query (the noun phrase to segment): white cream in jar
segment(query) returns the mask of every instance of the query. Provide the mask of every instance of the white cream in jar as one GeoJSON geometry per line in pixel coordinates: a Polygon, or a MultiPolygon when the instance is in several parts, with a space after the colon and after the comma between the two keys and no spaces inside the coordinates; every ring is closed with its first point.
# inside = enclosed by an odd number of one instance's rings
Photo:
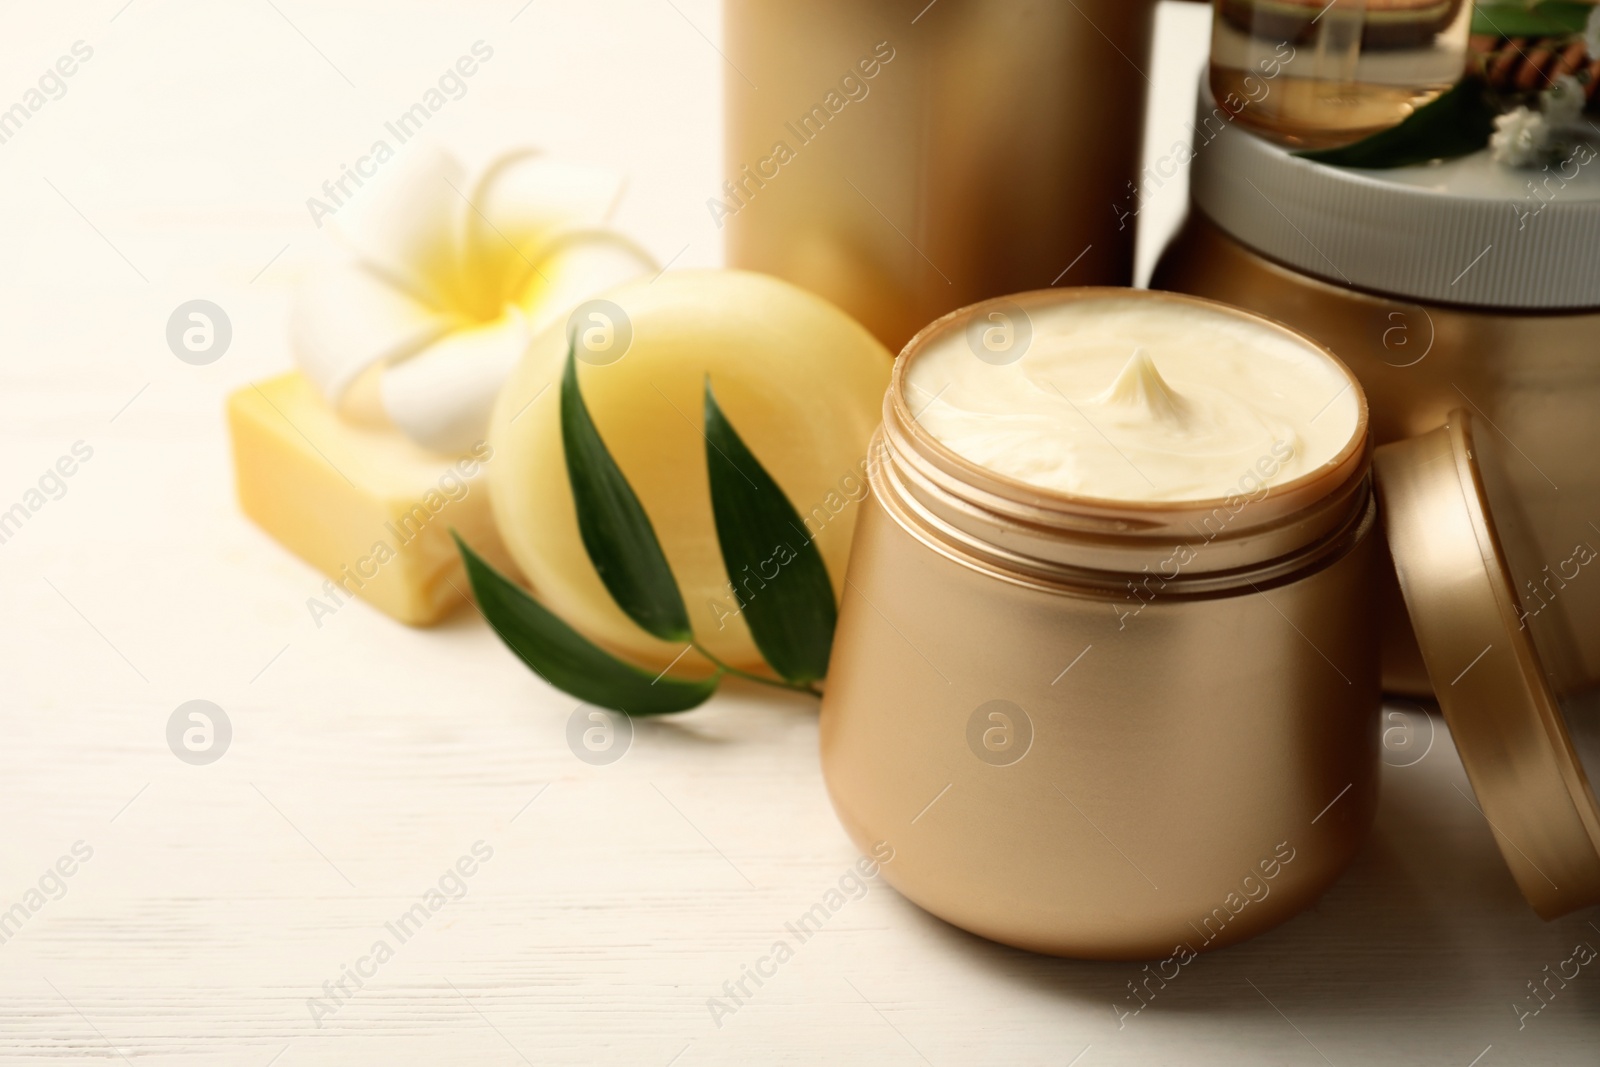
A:
{"type": "Polygon", "coordinates": [[[965,330],[949,332],[928,344],[907,369],[908,401],[919,424],[955,453],[992,471],[1040,488],[1091,498],[1139,502],[1200,501],[1247,494],[1293,481],[1335,459],[1359,429],[1360,403],[1347,372],[1321,350],[1267,324],[1194,303],[1105,296],[1030,307],[988,304],[965,330]]]}

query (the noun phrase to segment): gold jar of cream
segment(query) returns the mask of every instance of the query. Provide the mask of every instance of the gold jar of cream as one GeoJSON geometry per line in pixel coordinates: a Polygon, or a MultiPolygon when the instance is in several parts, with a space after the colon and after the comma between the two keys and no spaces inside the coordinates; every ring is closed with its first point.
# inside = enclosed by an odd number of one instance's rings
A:
{"type": "Polygon", "coordinates": [[[869,467],[871,491],[858,521],[821,720],[822,766],[840,820],[862,849],[887,840],[897,857],[883,874],[914,903],[971,932],[1030,950],[1088,958],[1150,958],[1230,944],[1283,921],[1311,903],[1343,870],[1368,832],[1376,800],[1379,685],[1371,596],[1379,566],[1365,396],[1340,361],[1310,339],[1250,313],[1186,296],[1118,289],[1049,290],[987,301],[942,317],[915,336],[896,364],[869,467]]]}

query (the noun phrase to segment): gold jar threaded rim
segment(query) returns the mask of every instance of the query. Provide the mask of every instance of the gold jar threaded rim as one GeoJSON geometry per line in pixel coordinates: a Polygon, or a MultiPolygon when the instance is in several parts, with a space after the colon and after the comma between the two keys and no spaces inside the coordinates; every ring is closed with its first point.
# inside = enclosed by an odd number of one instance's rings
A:
{"type": "Polygon", "coordinates": [[[1032,291],[982,302],[949,313],[922,329],[899,353],[885,397],[883,423],[873,443],[869,477],[886,507],[935,548],[991,570],[1026,580],[1121,588],[1130,573],[1159,573],[1172,592],[1201,594],[1275,579],[1337,554],[1368,527],[1371,509],[1370,448],[1367,401],[1356,378],[1330,350],[1298,331],[1260,315],[1201,298],[1163,292],[1107,287],[1032,291]],[[1082,496],[1032,485],[994,471],[956,453],[923,426],[907,397],[907,373],[914,360],[934,343],[997,307],[1029,308],[1107,297],[1176,303],[1251,322],[1284,335],[1329,360],[1344,377],[1357,402],[1357,423],[1344,447],[1319,468],[1256,495],[1240,495],[1192,501],[1126,501],[1082,496]]]}

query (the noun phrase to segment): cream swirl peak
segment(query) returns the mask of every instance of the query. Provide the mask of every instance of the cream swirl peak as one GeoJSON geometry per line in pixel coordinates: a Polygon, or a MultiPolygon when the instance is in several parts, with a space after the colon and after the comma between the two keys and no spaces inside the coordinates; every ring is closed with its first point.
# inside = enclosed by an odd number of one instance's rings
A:
{"type": "Polygon", "coordinates": [[[1265,323],[1197,303],[1090,296],[1022,309],[1013,305],[991,306],[967,331],[952,330],[928,343],[906,370],[909,398],[921,426],[954,452],[990,470],[1049,491],[1117,501],[1198,501],[1245,494],[1292,481],[1335,459],[1359,428],[1360,402],[1345,372],[1321,350],[1265,323]]]}

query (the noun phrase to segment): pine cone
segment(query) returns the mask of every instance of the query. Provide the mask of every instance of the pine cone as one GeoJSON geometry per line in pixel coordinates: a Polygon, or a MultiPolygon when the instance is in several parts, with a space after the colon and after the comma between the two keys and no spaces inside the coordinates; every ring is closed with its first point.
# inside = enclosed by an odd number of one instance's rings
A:
{"type": "Polygon", "coordinates": [[[1600,95],[1600,59],[1589,59],[1584,41],[1561,37],[1535,38],[1501,38],[1490,35],[1476,35],[1470,38],[1471,69],[1482,76],[1490,87],[1501,92],[1533,93],[1548,88],[1559,75],[1575,75],[1583,83],[1589,108],[1595,108],[1600,95]]]}

